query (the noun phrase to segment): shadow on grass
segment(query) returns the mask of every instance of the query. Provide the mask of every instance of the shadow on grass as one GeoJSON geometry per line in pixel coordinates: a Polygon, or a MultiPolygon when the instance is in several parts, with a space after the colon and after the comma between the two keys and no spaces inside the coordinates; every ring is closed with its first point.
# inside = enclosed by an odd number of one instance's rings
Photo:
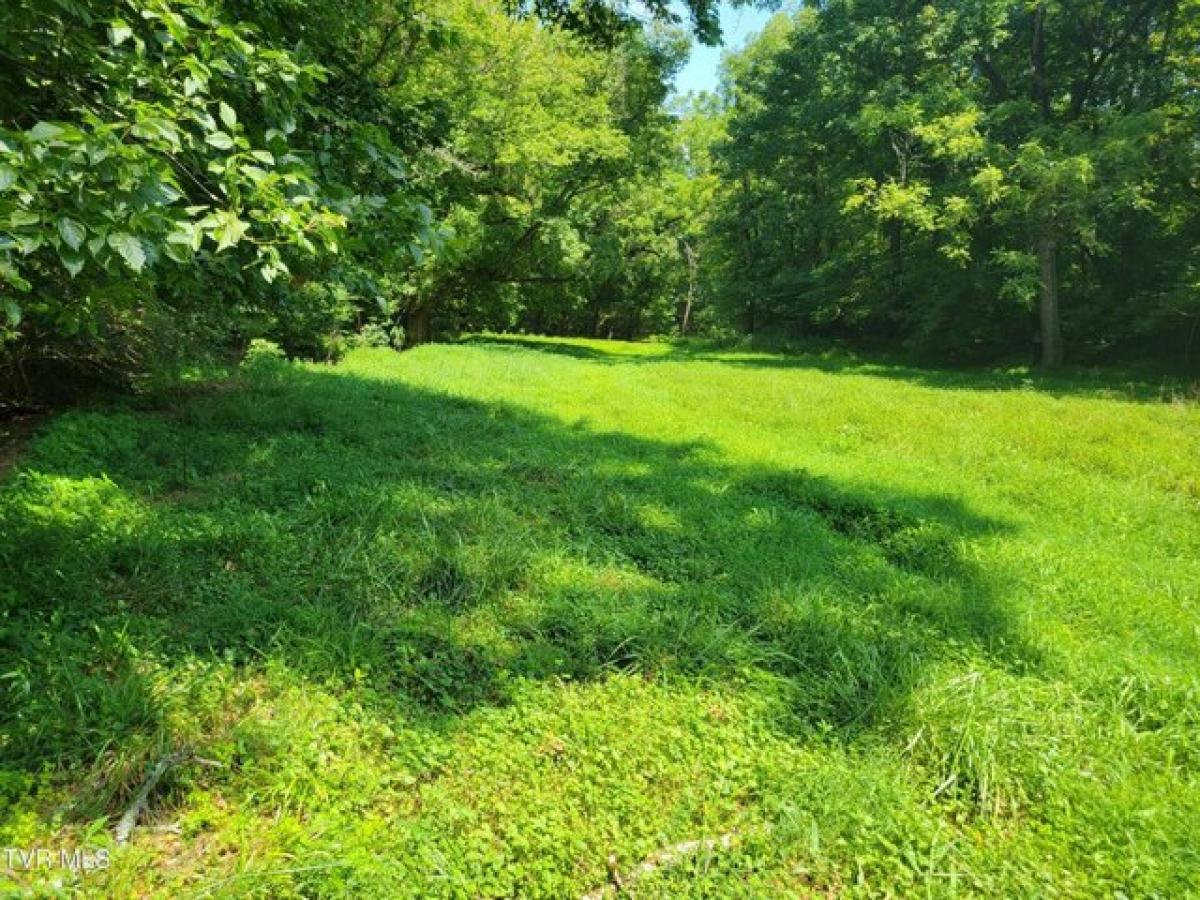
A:
{"type": "Polygon", "coordinates": [[[476,706],[505,703],[519,679],[589,680],[620,668],[656,677],[727,679],[769,677],[787,699],[782,727],[798,735],[832,727],[851,741],[896,711],[927,667],[952,655],[971,654],[1017,670],[1038,664],[1005,611],[1003,576],[979,571],[966,551],[971,542],[1004,529],[952,498],[854,490],[807,473],[731,465],[705,444],[674,444],[574,427],[514,407],[481,404],[347,371],[279,368],[249,378],[235,389],[199,394],[151,414],[120,411],[65,414],[36,442],[28,466],[0,492],[1,671],[8,673],[0,716],[0,761],[11,771],[35,773],[48,765],[83,765],[139,736],[148,741],[166,726],[141,675],[149,658],[170,670],[200,659],[249,668],[271,660],[325,685],[389,696],[403,713],[442,728],[476,706]]]}
{"type": "Polygon", "coordinates": [[[700,340],[622,345],[643,347],[647,352],[619,352],[569,338],[558,339],[512,335],[468,335],[462,342],[482,346],[521,348],[613,365],[700,361],[753,369],[778,370],[811,370],[831,374],[852,374],[903,381],[938,389],[986,391],[1034,391],[1056,397],[1083,396],[1146,402],[1169,402],[1200,399],[1200,382],[1196,377],[1128,369],[1067,367],[1051,374],[1028,366],[1015,366],[1008,369],[985,368],[945,368],[917,366],[883,355],[872,355],[825,347],[777,352],[700,340]]]}

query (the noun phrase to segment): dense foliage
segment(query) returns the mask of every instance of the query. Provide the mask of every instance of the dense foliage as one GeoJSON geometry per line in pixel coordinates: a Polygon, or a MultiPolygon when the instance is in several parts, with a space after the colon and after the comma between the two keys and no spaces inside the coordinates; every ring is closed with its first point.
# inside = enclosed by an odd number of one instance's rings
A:
{"type": "Polygon", "coordinates": [[[1047,364],[1117,353],[1160,359],[1194,357],[1200,320],[1200,53],[1200,2],[1152,0],[1134,3],[972,0],[903,4],[875,0],[832,0],[778,15],[757,41],[727,58],[723,91],[669,102],[670,82],[693,39],[717,41],[717,5],[545,0],[351,0],[337,4],[281,0],[12,0],[0,25],[0,385],[4,397],[30,397],[83,378],[135,379],[269,337],[294,356],[335,359],[350,342],[404,346],[480,328],[635,338],[672,333],[831,334],[964,359],[1035,353],[1047,364]]]}
{"type": "Polygon", "coordinates": [[[290,147],[298,114],[324,72],[290,54],[257,44],[249,26],[226,24],[207,0],[64,3],[17,2],[7,5],[0,29],[0,299],[8,376],[25,382],[29,356],[132,368],[164,308],[189,309],[207,276],[237,281],[247,268],[268,282],[287,272],[284,253],[332,247],[343,218],[320,201],[310,168],[290,147]]]}
{"type": "Polygon", "coordinates": [[[1151,355],[1184,354],[1192,348],[1200,315],[1200,90],[1200,5],[1192,0],[1145,0],[1130,3],[979,0],[896,3],[889,0],[830,0],[775,23],[728,67],[727,131],[719,166],[724,186],[721,220],[713,235],[727,310],[744,328],[886,337],[943,354],[978,356],[1031,349],[1040,340],[1042,362],[1061,363],[1065,346],[1076,358],[1118,349],[1151,355]]]}
{"type": "MultiPolygon", "coordinates": [[[[296,355],[330,359],[351,335],[371,343],[419,342],[466,327],[611,328],[629,335],[668,329],[674,309],[641,302],[646,283],[663,277],[663,219],[642,195],[669,158],[672,121],[663,108],[669,75],[686,54],[687,38],[665,6],[652,29],[632,28],[627,14],[608,20],[558,15],[551,5],[514,6],[488,0],[357,0],[342,4],[197,0],[20,0],[8,6],[0,29],[0,376],[8,397],[44,393],[66,374],[127,377],[268,336],[296,355]]],[[[699,3],[689,12],[700,38],[714,38],[711,4],[699,3]]]]}

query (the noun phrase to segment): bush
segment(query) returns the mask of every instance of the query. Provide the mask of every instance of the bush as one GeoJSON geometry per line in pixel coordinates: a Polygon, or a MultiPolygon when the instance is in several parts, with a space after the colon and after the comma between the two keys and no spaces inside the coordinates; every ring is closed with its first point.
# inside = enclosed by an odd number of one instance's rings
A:
{"type": "Polygon", "coordinates": [[[78,297],[81,308],[86,306],[87,322],[65,334],[48,310],[36,308],[22,321],[18,332],[0,341],[0,407],[58,406],[110,391],[144,393],[177,382],[183,371],[227,363],[229,351],[236,345],[229,322],[204,305],[179,303],[133,279],[120,288],[93,289],[88,297],[78,297]]]}
{"type": "Polygon", "coordinates": [[[392,342],[387,330],[382,325],[375,323],[367,323],[357,333],[350,335],[347,341],[351,348],[369,347],[383,348],[391,346],[392,342]]]}
{"type": "Polygon", "coordinates": [[[281,347],[273,341],[257,338],[251,341],[241,363],[242,370],[251,371],[269,371],[279,366],[286,361],[286,355],[281,347]]]}
{"type": "Polygon", "coordinates": [[[336,361],[345,353],[346,344],[343,334],[354,319],[356,310],[353,296],[344,285],[334,282],[312,281],[279,297],[277,304],[270,312],[273,320],[265,336],[277,342],[290,356],[325,361],[336,361]]]}

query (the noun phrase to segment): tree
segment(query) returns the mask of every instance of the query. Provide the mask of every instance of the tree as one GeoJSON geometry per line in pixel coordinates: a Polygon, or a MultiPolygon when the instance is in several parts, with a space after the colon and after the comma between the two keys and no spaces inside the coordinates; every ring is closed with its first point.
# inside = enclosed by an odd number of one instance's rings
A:
{"type": "Polygon", "coordinates": [[[253,239],[256,262],[269,280],[280,271],[276,247],[287,243],[308,246],[311,236],[329,236],[340,218],[313,203],[311,174],[302,161],[287,152],[296,108],[322,74],[319,67],[300,65],[285,53],[258,47],[250,27],[225,25],[204,2],[138,2],[74,5],[48,12],[36,4],[19,3],[8,15],[0,35],[0,51],[11,64],[4,94],[11,106],[3,111],[2,145],[4,197],[0,210],[9,227],[2,268],[10,286],[28,291],[28,275],[52,277],[55,260],[73,278],[93,264],[106,271],[131,270],[138,274],[161,257],[183,263],[208,245],[217,253],[253,239]]]}
{"type": "MultiPolygon", "coordinates": [[[[720,0],[685,0],[675,5],[668,0],[642,0],[636,5],[626,0],[507,0],[509,8],[517,14],[532,14],[573,31],[595,42],[611,45],[639,30],[646,16],[668,24],[679,24],[683,17],[675,9],[682,7],[698,40],[707,45],[717,45],[721,38],[719,15],[720,0]]],[[[778,8],[778,0],[734,0],[733,7],[757,5],[769,8],[778,8]]]]}
{"type": "MultiPolygon", "coordinates": [[[[88,0],[50,6],[19,0],[0,23],[0,269],[3,357],[9,376],[39,359],[136,373],[150,364],[146,354],[166,345],[215,347],[270,336],[295,354],[332,358],[339,351],[342,330],[374,324],[416,343],[458,328],[483,324],[575,327],[596,300],[597,251],[638,221],[629,185],[661,167],[669,144],[664,81],[685,50],[682,33],[658,26],[646,31],[617,6],[608,32],[585,4],[505,7],[500,0],[351,0],[338,4],[276,0],[88,0]]],[[[698,3],[693,11],[700,31],[715,23],[712,4],[698,3]]],[[[628,291],[650,289],[644,264],[628,291]]],[[[639,298],[621,300],[638,320],[639,298]]],[[[652,12],[664,21],[674,15],[661,3],[652,12]]],[[[667,279],[665,260],[651,282],[667,279]]]]}
{"type": "Polygon", "coordinates": [[[286,272],[285,249],[311,254],[333,245],[344,218],[318,202],[311,167],[290,146],[297,110],[323,76],[322,69],[259,43],[252,27],[225,23],[207,0],[103,0],[53,5],[13,0],[0,27],[0,214],[0,299],[6,323],[3,339],[18,376],[22,373],[22,349],[101,331],[169,268],[211,262],[253,267],[267,282],[286,272]]]}
{"type": "MultiPolygon", "coordinates": [[[[417,104],[441,109],[449,124],[444,144],[423,150],[419,165],[435,227],[446,236],[442,253],[425,258],[411,269],[407,297],[400,310],[411,344],[466,328],[524,328],[540,332],[591,327],[613,315],[600,307],[624,304],[624,322],[636,323],[640,306],[653,301],[630,293],[649,290],[645,262],[654,250],[649,244],[637,251],[627,229],[640,219],[639,193],[670,158],[670,118],[662,109],[668,73],[681,62],[686,45],[672,29],[632,33],[616,46],[603,48],[587,44],[572,33],[532,21],[507,19],[498,8],[483,16],[479,5],[463,3],[446,11],[455,41],[425,61],[423,70],[411,78],[417,104]],[[624,280],[626,266],[640,267],[633,281],[624,280]]],[[[641,326],[632,323],[630,334],[642,334],[641,326]]]]}
{"type": "Polygon", "coordinates": [[[943,0],[913,9],[877,0],[832,0],[777,24],[728,65],[729,144],[720,155],[724,183],[714,236],[724,262],[725,304],[742,322],[856,335],[901,335],[911,345],[963,357],[1010,352],[1024,342],[1023,308],[1036,305],[1042,363],[1053,367],[1064,359],[1063,333],[1079,354],[1132,345],[1172,318],[1165,310],[1189,308],[1179,294],[1196,214],[1195,190],[1182,187],[1180,162],[1195,159],[1197,120],[1183,111],[1193,109],[1197,3],[1154,0],[1136,3],[943,0]],[[1136,251],[1139,278],[1131,278],[1128,251],[1136,251]]]}

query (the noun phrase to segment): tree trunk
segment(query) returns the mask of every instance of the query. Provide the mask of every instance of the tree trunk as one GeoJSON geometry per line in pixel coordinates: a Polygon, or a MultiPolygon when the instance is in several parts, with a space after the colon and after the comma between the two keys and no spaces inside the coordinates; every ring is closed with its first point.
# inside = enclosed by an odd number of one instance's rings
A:
{"type": "Polygon", "coordinates": [[[693,298],[690,292],[687,296],[682,316],[680,327],[680,337],[686,337],[693,304],[693,298]]]}
{"type": "Polygon", "coordinates": [[[1063,354],[1060,319],[1058,288],[1057,257],[1058,250],[1057,241],[1048,234],[1039,238],[1037,251],[1040,269],[1040,288],[1039,292],[1040,324],[1042,351],[1041,357],[1043,368],[1053,368],[1061,365],[1063,361],[1063,354]]]}
{"type": "Polygon", "coordinates": [[[695,252],[689,243],[684,243],[683,247],[688,266],[688,289],[680,325],[680,337],[686,337],[693,306],[697,280],[697,261],[695,252]]]}
{"type": "Polygon", "coordinates": [[[432,338],[431,319],[431,311],[427,304],[408,310],[406,321],[405,342],[405,347],[411,347],[430,342],[432,338]]]}
{"type": "MultiPolygon", "coordinates": [[[[752,226],[739,229],[740,242],[742,246],[742,250],[744,270],[741,276],[745,284],[752,284],[751,278],[754,268],[754,254],[752,248],[757,245],[757,236],[752,226]]],[[[742,187],[745,205],[743,215],[748,221],[753,208],[750,191],[751,185],[749,175],[745,173],[742,180],[742,187]]],[[[753,335],[756,327],[756,317],[755,300],[750,298],[746,312],[747,316],[747,333],[753,335]]]]}

